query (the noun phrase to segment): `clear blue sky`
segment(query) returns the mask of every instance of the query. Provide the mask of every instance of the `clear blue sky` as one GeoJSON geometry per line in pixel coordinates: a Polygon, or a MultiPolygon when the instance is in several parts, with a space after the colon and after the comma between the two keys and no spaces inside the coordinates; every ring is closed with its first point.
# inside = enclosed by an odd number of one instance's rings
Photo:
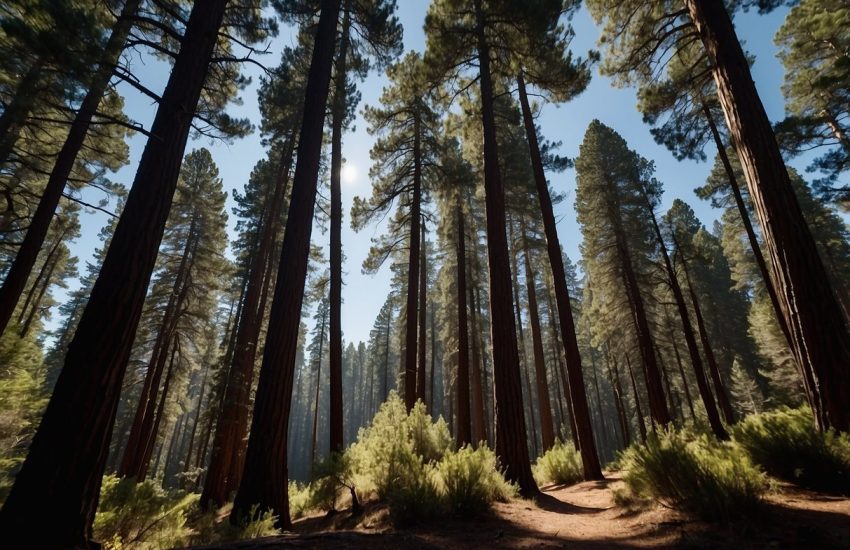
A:
{"type": "MultiPolygon", "coordinates": [[[[709,227],[719,213],[693,195],[693,189],[703,183],[710,169],[710,163],[677,162],[665,148],[656,144],[637,110],[634,89],[615,89],[606,77],[595,74],[589,88],[577,99],[566,105],[544,107],[539,120],[545,138],[564,142],[560,153],[575,157],[587,125],[594,117],[617,130],[639,154],[656,161],[657,177],[666,185],[662,208],[666,208],[676,198],[681,198],[693,206],[702,221],[709,227]]],[[[354,195],[368,196],[371,191],[368,175],[370,165],[369,150],[373,142],[359,113],[364,105],[375,105],[386,82],[384,75],[373,73],[359,87],[362,97],[354,130],[344,136],[343,153],[348,165],[343,180],[344,223],[343,244],[346,257],[342,320],[345,338],[349,341],[366,341],[374,319],[388,292],[390,279],[388,265],[376,276],[362,275],[360,267],[370,247],[370,239],[379,229],[368,228],[360,233],[351,232],[348,223],[348,215],[354,195]]],[[[736,18],[738,32],[748,51],[757,57],[752,73],[771,120],[783,118],[783,100],[781,94],[782,68],[775,56],[773,38],[787,11],[783,9],[766,16],[743,14],[736,18]]],[[[205,139],[189,143],[187,150],[204,146],[210,149],[219,168],[226,190],[242,189],[253,166],[266,154],[256,133],[230,145],[205,139]]],[[[549,177],[554,189],[567,194],[567,200],[557,207],[559,235],[567,253],[576,260],[581,237],[573,210],[575,173],[569,170],[549,177]]],[[[427,0],[400,0],[399,16],[404,28],[405,49],[424,50],[425,41],[422,27],[428,4],[427,0]]],[[[72,247],[72,252],[79,256],[83,265],[98,244],[97,233],[107,219],[103,214],[83,215],[82,236],[72,247]]],[[[597,44],[599,31],[585,10],[581,10],[573,21],[576,34],[572,49],[582,55],[597,44]]],[[[120,88],[126,99],[127,114],[133,119],[149,128],[156,109],[150,100],[125,85],[120,88]]],[[[133,60],[134,69],[147,86],[162,90],[170,68],[161,62],[146,58],[133,60]]],[[[242,95],[243,104],[229,109],[232,114],[259,121],[256,91],[260,69],[248,64],[244,71],[255,79],[242,95]]],[[[145,140],[138,134],[131,142],[131,161],[113,179],[130,186],[145,140]]],[[[290,29],[284,29],[271,44],[272,53],[260,60],[269,67],[277,65],[282,47],[294,43],[290,29]]],[[[328,235],[314,230],[313,241],[327,246],[328,235]]],[[[791,163],[802,171],[807,161],[801,159],[791,163]]],[[[229,223],[231,233],[236,220],[231,216],[229,223]]],[[[707,156],[712,159],[715,151],[709,150],[707,156]]]]}

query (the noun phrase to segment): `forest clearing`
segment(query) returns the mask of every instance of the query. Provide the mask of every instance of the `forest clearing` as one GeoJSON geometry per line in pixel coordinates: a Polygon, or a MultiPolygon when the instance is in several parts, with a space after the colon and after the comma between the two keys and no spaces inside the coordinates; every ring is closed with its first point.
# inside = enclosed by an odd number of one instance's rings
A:
{"type": "Polygon", "coordinates": [[[132,550],[179,548],[726,547],[849,548],[850,531],[850,4],[838,0],[1,0],[0,22],[0,546],[14,548],[132,550]]]}

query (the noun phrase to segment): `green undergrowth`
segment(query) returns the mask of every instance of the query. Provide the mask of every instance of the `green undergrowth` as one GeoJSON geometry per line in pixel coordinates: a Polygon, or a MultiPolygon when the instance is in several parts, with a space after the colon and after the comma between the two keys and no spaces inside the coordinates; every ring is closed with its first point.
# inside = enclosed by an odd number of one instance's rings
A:
{"type": "Polygon", "coordinates": [[[850,494],[850,437],[846,434],[841,435],[831,430],[824,432],[817,430],[811,410],[807,408],[789,409],[788,407],[747,417],[732,428],[733,440],[743,449],[752,461],[772,476],[815,490],[850,494]]]}
{"type": "Polygon", "coordinates": [[[581,456],[572,442],[566,443],[557,441],[553,447],[546,451],[544,455],[538,458],[532,469],[534,477],[538,484],[543,485],[549,483],[568,485],[577,483],[583,480],[583,470],[581,456]]]}
{"type": "Polygon", "coordinates": [[[636,444],[624,451],[620,460],[623,467],[626,490],[615,494],[616,503],[622,505],[637,501],[657,500],[668,506],[680,509],[708,521],[727,522],[738,518],[755,516],[760,510],[763,495],[769,486],[766,476],[755,467],[744,452],[733,444],[720,442],[708,435],[696,436],[690,433],[668,430],[649,437],[645,445],[636,444]]]}

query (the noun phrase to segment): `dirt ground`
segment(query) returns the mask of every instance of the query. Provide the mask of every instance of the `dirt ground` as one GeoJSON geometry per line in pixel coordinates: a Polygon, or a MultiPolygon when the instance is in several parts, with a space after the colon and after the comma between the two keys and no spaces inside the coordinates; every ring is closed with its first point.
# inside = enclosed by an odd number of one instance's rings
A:
{"type": "Polygon", "coordinates": [[[781,485],[768,497],[764,512],[758,518],[720,526],[697,521],[659,504],[643,510],[629,510],[615,505],[612,492],[621,482],[617,473],[608,472],[606,481],[581,483],[570,487],[545,487],[541,497],[534,501],[520,499],[494,505],[492,512],[472,520],[443,520],[404,530],[391,528],[386,508],[374,505],[368,506],[363,513],[353,518],[348,512],[302,518],[293,523],[294,532],[275,537],[246,541],[219,548],[246,550],[268,550],[293,547],[311,548],[428,549],[461,548],[725,548],[729,550],[744,548],[850,548],[850,499],[802,490],[789,485],[781,485]]]}

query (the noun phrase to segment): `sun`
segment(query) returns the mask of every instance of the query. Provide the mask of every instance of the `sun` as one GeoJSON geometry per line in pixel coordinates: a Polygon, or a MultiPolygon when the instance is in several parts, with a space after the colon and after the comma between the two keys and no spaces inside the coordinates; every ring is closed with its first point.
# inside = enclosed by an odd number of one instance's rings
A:
{"type": "Polygon", "coordinates": [[[353,185],[357,182],[358,175],[358,171],[355,165],[349,163],[345,163],[341,169],[340,175],[342,183],[350,186],[353,185]]]}

